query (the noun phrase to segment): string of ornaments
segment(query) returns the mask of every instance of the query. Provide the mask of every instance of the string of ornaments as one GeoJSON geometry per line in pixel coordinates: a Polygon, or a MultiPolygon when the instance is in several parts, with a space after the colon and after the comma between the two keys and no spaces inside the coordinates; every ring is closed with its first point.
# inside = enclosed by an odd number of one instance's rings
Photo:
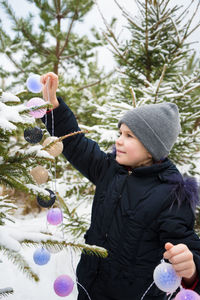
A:
{"type": "MultiPolygon", "coordinates": [[[[140,300],[144,299],[148,292],[154,284],[161,290],[169,295],[169,300],[171,298],[178,288],[180,288],[180,290],[177,294],[174,300],[200,300],[200,296],[195,291],[183,288],[181,285],[182,278],[177,275],[171,263],[168,263],[161,259],[161,263],[155,268],[153,275],[154,280],[142,296],[140,300]]],[[[47,213],[47,222],[52,225],[57,226],[63,222],[63,217],[62,210],[58,207],[53,208],[56,198],[55,194],[51,189],[46,189],[49,193],[49,201],[47,201],[38,196],[37,201],[40,206],[46,208],[50,208],[47,213]]],[[[56,294],[61,297],[69,296],[72,291],[75,283],[69,275],[63,274],[58,277],[54,282],[53,286],[56,294]]],[[[61,138],[54,137],[54,132],[52,132],[52,136],[45,139],[43,146],[48,153],[53,156],[56,157],[62,153],[63,149],[62,139],[63,139],[69,135],[61,138]]],[[[35,118],[41,118],[46,115],[47,109],[43,107],[47,104],[42,98],[34,97],[27,102],[27,107],[30,108],[30,114],[35,118]]],[[[43,133],[42,129],[36,126],[36,127],[24,129],[24,139],[31,144],[39,143],[43,137],[43,133]]],[[[43,247],[42,248],[36,249],[33,255],[33,259],[36,264],[41,266],[48,263],[51,255],[49,251],[43,247]]],[[[37,184],[42,184],[47,182],[48,178],[48,172],[43,166],[37,166],[31,170],[31,174],[37,184]]],[[[42,85],[40,81],[40,75],[34,74],[27,79],[27,89],[33,93],[40,93],[42,90],[42,85]]],[[[90,300],[91,300],[88,293],[82,285],[76,280],[76,283],[82,287],[90,300]]],[[[52,130],[54,130],[53,117],[53,110],[52,113],[52,130]]]]}
{"type": "MultiPolygon", "coordinates": [[[[49,192],[49,200],[44,199],[40,196],[37,197],[37,201],[40,206],[44,208],[49,208],[46,218],[47,218],[47,223],[56,226],[63,222],[63,216],[61,208],[55,207],[54,209],[53,206],[56,200],[56,190],[54,194],[54,192],[46,187],[45,191],[49,192]]],[[[74,282],[71,277],[66,274],[61,274],[54,282],[53,287],[56,294],[61,297],[65,297],[71,294],[74,286],[74,282]]],[[[38,97],[34,97],[29,100],[26,105],[30,110],[29,112],[32,117],[36,118],[41,118],[46,115],[47,111],[46,106],[47,102],[42,99],[38,97]]],[[[61,154],[63,150],[63,146],[62,139],[63,139],[70,135],[66,135],[65,137],[59,138],[52,136],[45,139],[42,145],[44,150],[46,150],[51,156],[56,157],[61,154]]],[[[39,143],[43,137],[43,133],[42,129],[37,126],[31,127],[24,130],[24,137],[27,142],[33,145],[39,143]]],[[[46,265],[50,260],[51,255],[50,250],[51,249],[47,250],[44,246],[35,250],[33,255],[33,259],[36,264],[40,266],[46,265]]],[[[38,185],[43,184],[47,182],[49,177],[48,170],[43,167],[39,165],[32,169],[30,173],[34,180],[38,185]]],[[[43,87],[40,81],[40,75],[34,74],[29,76],[26,83],[28,90],[33,93],[40,93],[43,87]]],[[[51,133],[54,135],[54,132],[51,133]]]]}

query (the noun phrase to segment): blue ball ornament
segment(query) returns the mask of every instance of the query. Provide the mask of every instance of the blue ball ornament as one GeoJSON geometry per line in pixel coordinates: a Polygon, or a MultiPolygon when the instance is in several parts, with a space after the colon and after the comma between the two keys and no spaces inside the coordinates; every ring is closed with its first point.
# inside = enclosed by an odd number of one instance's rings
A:
{"type": "Polygon", "coordinates": [[[31,144],[35,144],[40,142],[41,141],[43,136],[43,132],[42,129],[37,126],[33,127],[30,127],[25,129],[24,132],[24,139],[31,144]]]}
{"type": "Polygon", "coordinates": [[[34,74],[33,74],[29,76],[26,82],[26,83],[28,90],[32,92],[33,93],[40,93],[42,90],[42,83],[40,81],[40,75],[34,74]]]}
{"type": "Polygon", "coordinates": [[[156,284],[159,289],[167,293],[171,293],[175,292],[177,288],[181,285],[181,277],[178,276],[175,271],[172,265],[168,263],[164,262],[163,262],[160,264],[155,268],[153,276],[155,284],[156,284]]]}
{"type": "Polygon", "coordinates": [[[47,264],[50,259],[50,255],[49,250],[48,252],[45,248],[41,247],[43,248],[36,249],[33,255],[33,259],[35,263],[35,264],[39,265],[43,265],[47,264]]]}

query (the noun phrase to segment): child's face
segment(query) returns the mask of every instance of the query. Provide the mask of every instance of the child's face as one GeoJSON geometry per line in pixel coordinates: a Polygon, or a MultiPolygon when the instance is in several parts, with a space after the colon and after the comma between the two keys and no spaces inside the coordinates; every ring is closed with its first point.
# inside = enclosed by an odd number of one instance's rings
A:
{"type": "Polygon", "coordinates": [[[120,135],[118,139],[116,141],[116,161],[120,164],[127,166],[134,167],[151,165],[152,163],[152,157],[151,155],[146,149],[143,145],[127,126],[125,124],[121,124],[119,131],[120,135]]]}

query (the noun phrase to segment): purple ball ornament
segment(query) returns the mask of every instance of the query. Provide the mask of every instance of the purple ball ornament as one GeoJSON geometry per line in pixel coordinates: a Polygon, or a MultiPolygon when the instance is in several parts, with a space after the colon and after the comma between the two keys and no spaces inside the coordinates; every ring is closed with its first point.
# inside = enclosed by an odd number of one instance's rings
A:
{"type": "Polygon", "coordinates": [[[74,283],[72,279],[67,275],[61,275],[55,280],[54,285],[54,290],[57,295],[61,297],[63,297],[67,296],[72,292],[74,285],[74,283]]]}
{"type": "Polygon", "coordinates": [[[200,300],[200,296],[194,291],[185,289],[183,289],[176,295],[175,300],[200,300]]]}
{"type": "Polygon", "coordinates": [[[54,192],[49,189],[44,189],[47,190],[49,193],[49,200],[46,200],[41,197],[42,196],[37,196],[37,201],[40,206],[46,208],[50,207],[54,204],[56,199],[56,194],[55,196],[54,192]]]}
{"type": "MultiPolygon", "coordinates": [[[[35,98],[31,98],[26,104],[27,107],[32,108],[30,107],[36,108],[34,107],[45,105],[46,103],[47,102],[42,99],[38,97],[33,97],[35,98]]],[[[47,109],[45,108],[41,108],[37,110],[30,110],[29,114],[35,118],[42,118],[46,113],[47,109]]]]}
{"type": "Polygon", "coordinates": [[[33,259],[35,263],[35,264],[39,265],[43,265],[47,264],[50,259],[50,255],[49,250],[48,252],[45,248],[41,247],[43,248],[36,249],[33,255],[33,259]]]}
{"type": "Polygon", "coordinates": [[[157,266],[154,271],[153,275],[154,281],[158,288],[163,291],[167,293],[171,293],[175,292],[177,288],[181,285],[181,277],[178,276],[175,271],[172,265],[172,264],[164,262],[163,262],[157,266]]]}
{"type": "Polygon", "coordinates": [[[29,76],[26,82],[26,83],[28,90],[32,92],[33,93],[40,93],[42,90],[42,83],[40,81],[40,75],[34,74],[33,74],[29,76]]]}
{"type": "Polygon", "coordinates": [[[43,136],[43,132],[42,129],[37,126],[35,127],[30,127],[25,129],[24,132],[24,139],[31,144],[35,144],[40,142],[41,141],[43,136]]]}
{"type": "Polygon", "coordinates": [[[61,223],[62,223],[63,219],[63,217],[62,210],[59,208],[52,208],[48,211],[47,216],[47,220],[49,224],[53,225],[57,225],[61,223]]]}

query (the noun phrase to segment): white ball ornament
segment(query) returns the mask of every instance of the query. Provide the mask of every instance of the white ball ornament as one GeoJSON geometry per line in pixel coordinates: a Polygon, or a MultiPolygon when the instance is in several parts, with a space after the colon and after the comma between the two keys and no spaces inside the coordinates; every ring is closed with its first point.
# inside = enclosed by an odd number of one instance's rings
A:
{"type": "Polygon", "coordinates": [[[29,76],[26,82],[26,83],[28,90],[32,92],[33,93],[40,93],[42,90],[42,83],[40,81],[40,75],[34,74],[33,74],[29,76]]]}
{"type": "Polygon", "coordinates": [[[39,183],[39,185],[47,182],[48,178],[48,173],[47,169],[43,168],[45,167],[39,166],[37,166],[31,170],[30,173],[33,178],[38,185],[39,183]]]}
{"type": "MultiPolygon", "coordinates": [[[[62,153],[63,149],[63,143],[60,141],[57,142],[45,150],[46,151],[51,155],[55,157],[56,157],[62,153]]],[[[57,140],[59,139],[56,137],[48,137],[43,143],[43,147],[44,147],[57,140]]]]}
{"type": "Polygon", "coordinates": [[[39,108],[38,110],[34,108],[45,105],[46,103],[47,102],[42,99],[38,97],[33,97],[35,98],[31,98],[26,104],[27,107],[30,108],[30,112],[29,112],[31,116],[33,116],[35,118],[42,118],[46,113],[47,109],[45,108],[39,108]],[[32,111],[31,109],[32,107],[32,111]]]}
{"type": "Polygon", "coordinates": [[[164,262],[163,262],[157,266],[154,271],[153,275],[154,281],[158,288],[163,291],[167,293],[171,293],[175,292],[177,288],[181,285],[181,277],[178,276],[175,271],[172,265],[168,263],[164,262]]]}

